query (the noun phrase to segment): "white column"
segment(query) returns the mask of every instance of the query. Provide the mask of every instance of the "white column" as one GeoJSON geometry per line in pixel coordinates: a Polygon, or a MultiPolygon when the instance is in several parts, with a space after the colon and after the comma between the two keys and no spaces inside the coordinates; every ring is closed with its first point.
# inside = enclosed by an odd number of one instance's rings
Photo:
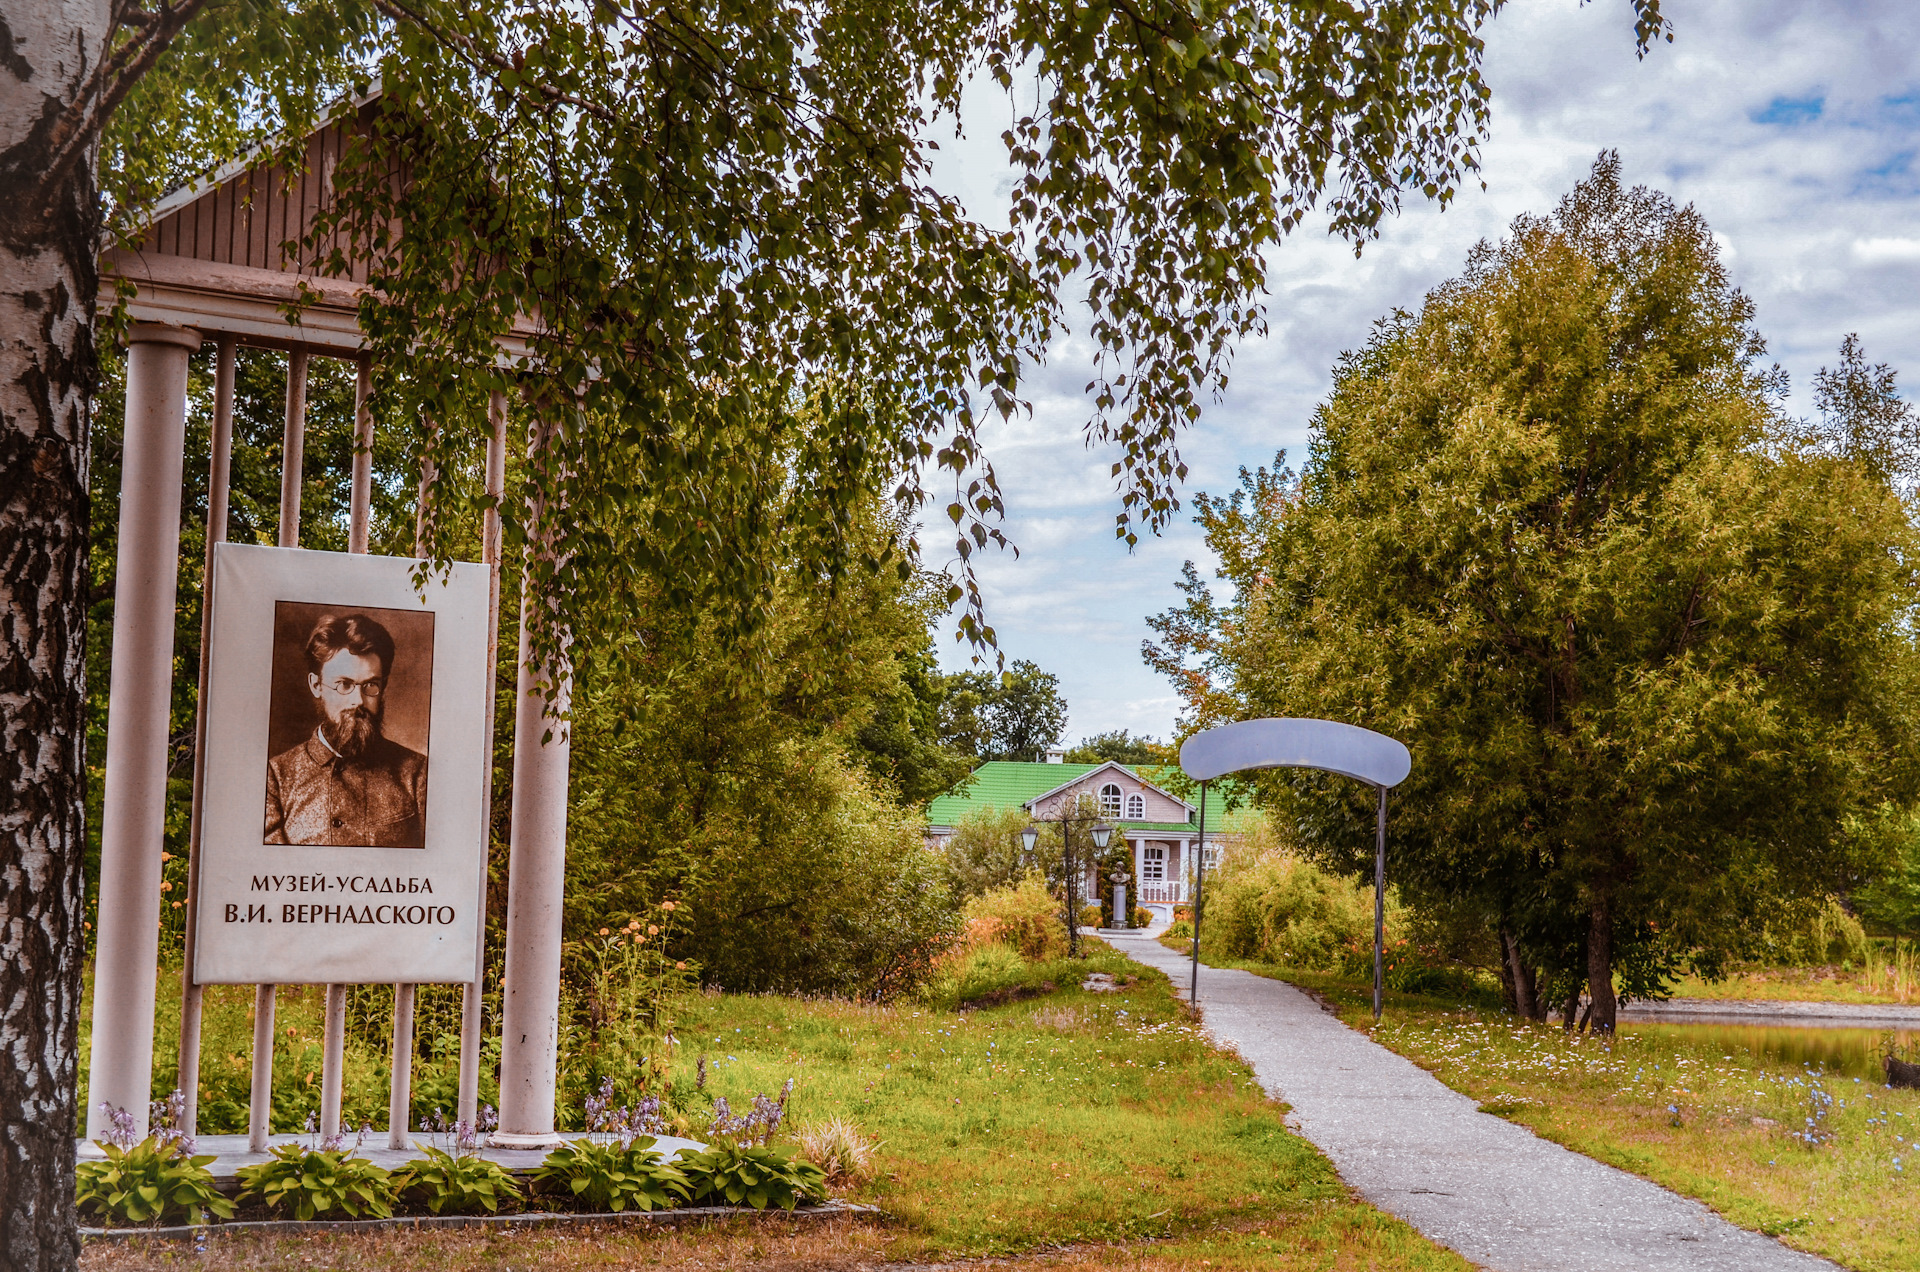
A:
{"type": "Polygon", "coordinates": [[[351,471],[350,495],[349,552],[353,554],[366,554],[369,549],[371,484],[372,480],[372,451],[374,439],[373,420],[369,401],[371,390],[370,360],[364,355],[357,359],[355,448],[351,471]]]}
{"type": "Polygon", "coordinates": [[[1169,862],[1169,873],[1171,880],[1177,883],[1176,897],[1182,902],[1191,902],[1193,892],[1187,885],[1193,873],[1190,848],[1191,840],[1187,838],[1178,839],[1179,864],[1176,870],[1169,862]]]}
{"type": "Polygon", "coordinates": [[[237,341],[231,334],[219,338],[217,354],[215,408],[211,438],[202,594],[202,624],[194,760],[193,799],[190,830],[189,867],[182,976],[182,1000],[178,1047],[177,1084],[184,1097],[182,1128],[189,1137],[197,1134],[197,1104],[203,998],[203,988],[196,983],[195,962],[199,906],[198,879],[201,848],[206,735],[205,702],[207,693],[210,647],[208,637],[211,608],[214,545],[225,540],[228,515],[232,425],[235,384],[237,341]]]}
{"type": "Polygon", "coordinates": [[[322,1139],[332,1139],[340,1134],[340,1119],[342,1102],[345,1019],[348,986],[344,984],[330,984],[326,988],[323,1045],[321,1106],[319,1127],[322,1139]]]}
{"type": "Polygon", "coordinates": [[[256,985],[249,1120],[249,1152],[262,1153],[268,1150],[271,1127],[271,1092],[275,1035],[275,986],[271,984],[256,985]]]}
{"type": "Polygon", "coordinates": [[[147,1129],[158,961],[158,937],[188,359],[203,341],[197,330],[138,323],[129,331],[121,502],[102,818],[102,839],[87,1126],[87,1139],[104,1138],[103,1102],[129,1112],[143,1137],[147,1129]]]}
{"type": "MultiPolygon", "coordinates": [[[[488,674],[491,678],[497,665],[498,624],[500,595],[501,520],[498,505],[504,494],[506,437],[508,412],[505,394],[495,390],[489,398],[490,436],[486,462],[485,489],[490,501],[482,521],[482,561],[489,567],[488,674]]],[[[459,1080],[456,1120],[474,1128],[477,1118],[486,933],[487,871],[482,869],[476,901],[478,916],[472,980],[463,989],[459,1080]]],[[[486,697],[486,724],[487,752],[484,758],[483,808],[491,808],[496,695],[490,691],[486,697]]],[[[490,859],[492,820],[489,815],[482,823],[480,851],[483,863],[490,859]]]]}
{"type": "Polygon", "coordinates": [[[414,1042],[415,985],[407,983],[394,985],[395,994],[391,1046],[392,1057],[389,1110],[389,1149],[404,1151],[409,1148],[411,1064],[414,1042]]]}
{"type": "MultiPolygon", "coordinates": [[[[540,1147],[560,1142],[554,1130],[570,738],[566,715],[571,685],[552,662],[533,663],[532,630],[537,621],[555,622],[557,615],[536,613],[548,601],[537,595],[532,569],[523,573],[516,715],[503,1004],[500,1125],[490,1141],[500,1147],[540,1147]]],[[[543,422],[536,431],[529,461],[540,463],[554,435],[550,424],[543,422]]],[[[534,508],[536,545],[546,538],[546,508],[534,508]]]]}
{"type": "MultiPolygon", "coordinates": [[[[523,597],[515,739],[504,986],[500,1124],[490,1141],[499,1147],[537,1147],[554,1144],[558,1021],[570,741],[564,724],[548,714],[549,667],[529,667],[529,605],[523,597]]],[[[564,683],[553,709],[564,710],[568,701],[564,683]]]]}

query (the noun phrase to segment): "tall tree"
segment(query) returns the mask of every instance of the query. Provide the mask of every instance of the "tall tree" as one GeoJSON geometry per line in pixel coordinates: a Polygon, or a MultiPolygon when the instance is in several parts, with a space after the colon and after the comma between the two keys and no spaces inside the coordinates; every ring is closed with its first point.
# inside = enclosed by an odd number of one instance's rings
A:
{"type": "MultiPolygon", "coordinates": [[[[1302,473],[1261,470],[1233,498],[1196,500],[1236,596],[1219,606],[1190,577],[1194,603],[1160,619],[1165,662],[1193,649],[1232,679],[1193,696],[1206,709],[1342,718],[1406,740],[1415,757],[1411,779],[1395,793],[1392,850],[1397,878],[1427,896],[1481,902],[1541,962],[1587,982],[1595,1028],[1613,1028],[1616,972],[1630,991],[1652,991],[1675,958],[1712,959],[1738,944],[1750,917],[1771,898],[1832,892],[1859,877],[1869,843],[1849,821],[1920,790],[1915,734],[1920,668],[1914,645],[1916,536],[1900,500],[1868,466],[1804,449],[1802,429],[1782,414],[1748,299],[1731,286],[1703,218],[1650,190],[1622,186],[1617,155],[1607,155],[1550,217],[1520,217],[1504,241],[1475,249],[1464,276],[1431,292],[1420,312],[1383,319],[1368,346],[1341,359],[1302,473]]],[[[1356,802],[1337,784],[1299,776],[1279,787],[1323,857],[1356,868],[1371,845],[1371,794],[1356,802]]]]}
{"type": "MultiPolygon", "coordinates": [[[[4,920],[15,942],[0,970],[0,1045],[24,1062],[0,1072],[0,1201],[8,1267],[70,1267],[72,1108],[82,832],[87,435],[100,253],[160,186],[236,154],[264,128],[299,130],[334,92],[377,70],[387,92],[333,179],[335,227],[382,244],[362,316],[380,367],[375,392],[390,418],[433,419],[439,551],[478,494],[449,486],[484,427],[463,396],[505,383],[493,342],[519,314],[540,315],[533,395],[555,416],[588,399],[533,476],[549,514],[532,582],[545,596],[536,651],[564,659],[558,615],[580,618],[576,639],[623,647],[571,602],[658,583],[670,601],[718,596],[751,621],[777,568],[755,538],[725,543],[712,533],[712,502],[751,501],[793,439],[760,437],[751,426],[808,381],[833,372],[875,387],[883,410],[848,401],[792,468],[802,556],[828,581],[861,559],[842,551],[864,470],[935,465],[954,476],[955,551],[962,561],[998,536],[999,497],[978,437],[981,420],[1021,410],[1021,374],[1063,327],[1068,296],[1084,294],[1099,362],[1088,435],[1117,447],[1124,538],[1176,512],[1177,433],[1221,384],[1235,341],[1259,329],[1267,248],[1321,205],[1338,233],[1361,242],[1408,192],[1445,201],[1473,166],[1488,112],[1478,31],[1501,0],[1415,0],[1384,7],[1230,0],[1063,7],[1034,1],[685,7],[649,0],[578,6],[433,0],[9,0],[0,37],[0,204],[0,602],[14,618],[0,647],[4,920]],[[926,182],[932,125],[980,75],[1034,96],[1009,129],[1012,228],[990,230],[926,182]]],[[[1642,49],[1662,31],[1658,0],[1633,0],[1642,49]]],[[[974,593],[959,625],[988,640],[974,593]]],[[[527,538],[516,504],[509,542],[527,538]]]]}
{"type": "Polygon", "coordinates": [[[1134,736],[1123,728],[1083,738],[1079,744],[1067,752],[1065,758],[1073,763],[1100,763],[1115,761],[1129,766],[1170,764],[1176,760],[1173,749],[1146,735],[1134,736]]]}
{"type": "Polygon", "coordinates": [[[1002,673],[964,672],[946,676],[946,695],[942,718],[942,738],[950,748],[981,760],[1038,761],[1061,741],[1067,722],[1067,704],[1058,692],[1058,677],[1029,660],[1018,660],[1002,673]]]}

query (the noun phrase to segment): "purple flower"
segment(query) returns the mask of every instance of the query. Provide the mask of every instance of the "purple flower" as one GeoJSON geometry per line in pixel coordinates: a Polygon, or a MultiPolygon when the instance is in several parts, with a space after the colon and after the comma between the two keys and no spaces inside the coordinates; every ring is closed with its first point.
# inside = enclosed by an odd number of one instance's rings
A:
{"type": "Polygon", "coordinates": [[[123,1150],[131,1149],[137,1141],[137,1123],[132,1113],[104,1101],[98,1106],[105,1115],[108,1125],[105,1137],[107,1143],[123,1150]]]}

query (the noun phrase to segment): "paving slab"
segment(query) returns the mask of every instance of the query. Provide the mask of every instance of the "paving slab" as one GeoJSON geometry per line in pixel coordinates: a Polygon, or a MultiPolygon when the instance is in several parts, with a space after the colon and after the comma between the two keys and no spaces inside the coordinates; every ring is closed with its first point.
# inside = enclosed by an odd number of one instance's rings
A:
{"type": "MultiPolygon", "coordinates": [[[[1198,1000],[1208,1034],[1246,1059],[1269,1096],[1291,1105],[1290,1125],[1327,1155],[1339,1172],[1365,1199],[1484,1268],[1508,1272],[1811,1272],[1838,1266],[1727,1222],[1702,1204],[1540,1138],[1528,1129],[1478,1110],[1474,1101],[1341,1022],[1292,985],[1246,972],[1200,967],[1198,1000]]],[[[1105,938],[1133,959],[1167,973],[1184,999],[1189,983],[1189,960],[1151,939],[1114,936],[1105,938]]]]}
{"type": "Polygon", "coordinates": [[[1620,1009],[1619,1017],[1623,1022],[1662,1023],[1733,1023],[1775,1027],[1920,1029],[1920,1005],[1878,1004],[1793,1000],[1724,1000],[1693,998],[1675,998],[1662,1002],[1631,1001],[1620,1009]]]}

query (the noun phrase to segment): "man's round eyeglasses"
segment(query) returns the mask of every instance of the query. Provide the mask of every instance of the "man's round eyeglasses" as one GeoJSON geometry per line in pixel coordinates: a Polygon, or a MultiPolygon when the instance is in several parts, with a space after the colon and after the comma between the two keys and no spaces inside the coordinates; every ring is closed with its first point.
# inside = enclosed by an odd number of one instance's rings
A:
{"type": "Polygon", "coordinates": [[[357,690],[366,698],[376,698],[382,696],[387,684],[386,679],[382,677],[356,681],[348,678],[342,678],[332,681],[328,687],[335,693],[341,696],[345,696],[357,690]]]}

